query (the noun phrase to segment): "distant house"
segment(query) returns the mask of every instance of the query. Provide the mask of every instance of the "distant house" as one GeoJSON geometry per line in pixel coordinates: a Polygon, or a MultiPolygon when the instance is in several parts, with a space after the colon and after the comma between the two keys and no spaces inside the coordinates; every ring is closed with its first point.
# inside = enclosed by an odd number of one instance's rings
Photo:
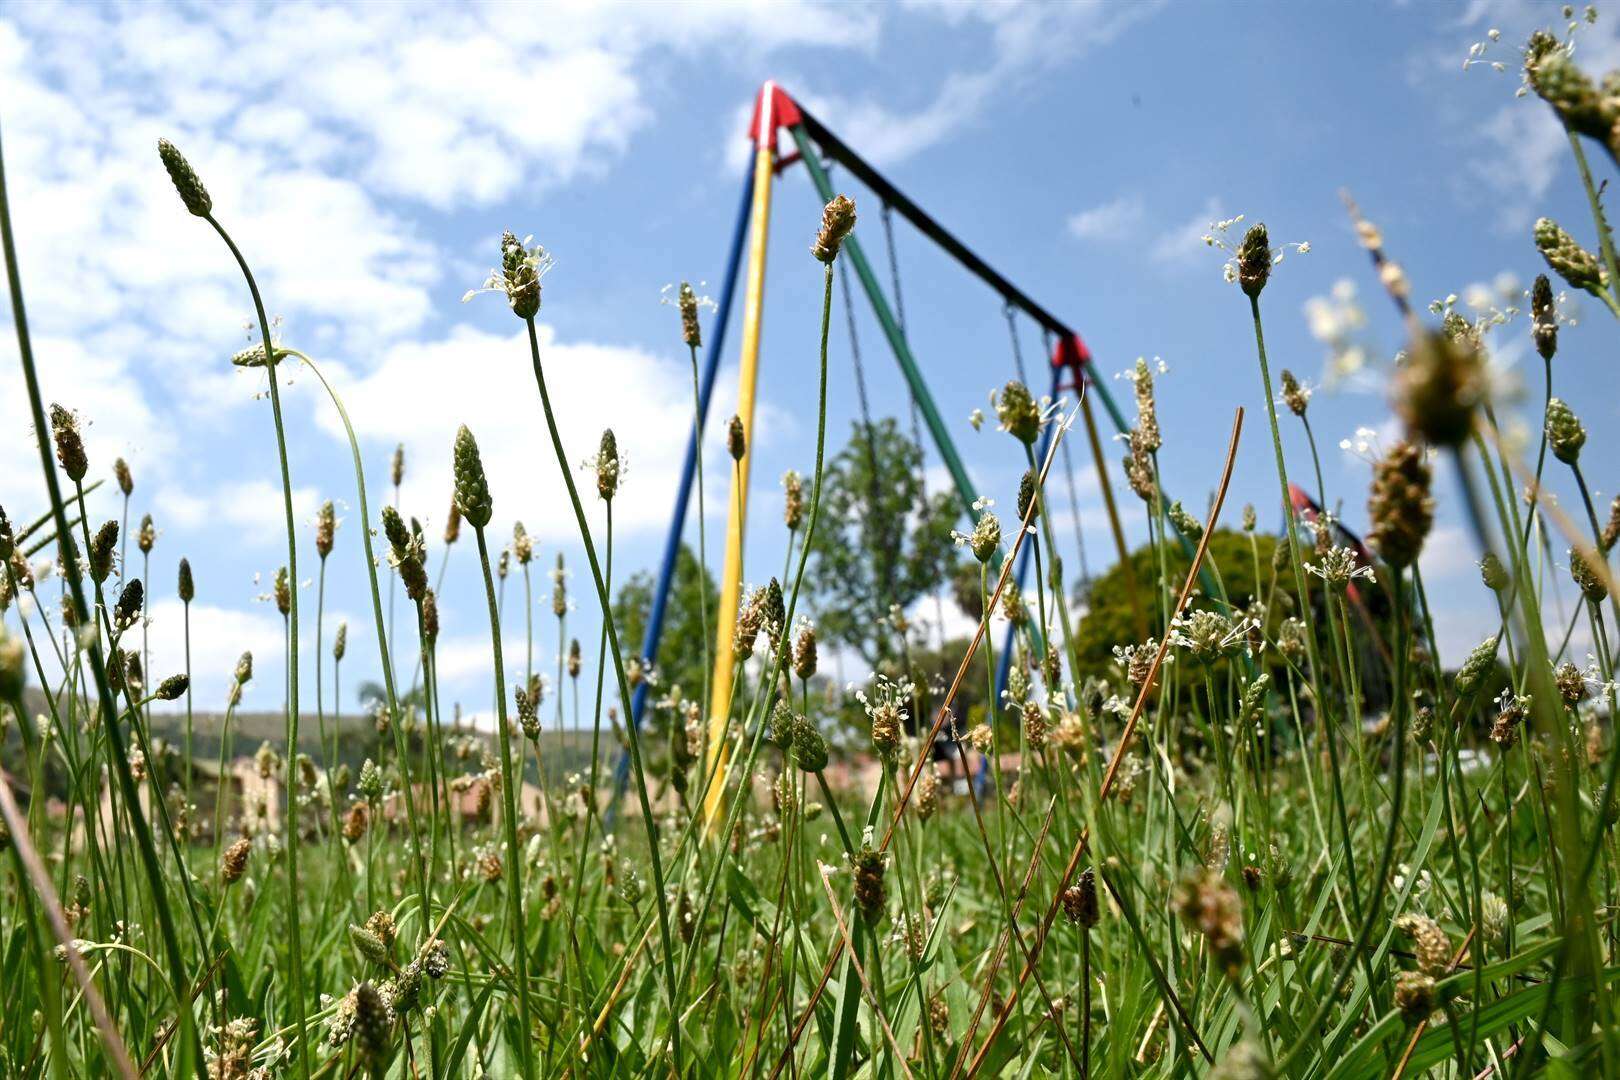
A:
{"type": "MultiPolygon", "coordinates": [[[[500,797],[492,790],[488,796],[491,805],[489,811],[480,813],[480,804],[485,798],[478,783],[458,786],[453,783],[449,796],[448,810],[453,821],[469,826],[490,820],[500,805],[500,797]]],[[[518,798],[520,811],[529,818],[545,823],[540,788],[526,781],[520,786],[518,798]]],[[[404,822],[408,815],[402,793],[395,791],[383,800],[382,816],[388,822],[404,822]]],[[[413,785],[415,805],[418,813],[424,813],[433,806],[433,792],[430,784],[424,781],[413,785]]]]}
{"type": "MultiPolygon", "coordinates": [[[[226,799],[224,823],[227,836],[238,830],[246,814],[254,819],[254,831],[280,833],[284,826],[281,779],[277,774],[262,778],[255,758],[240,756],[228,762],[222,782],[218,762],[199,759],[193,759],[192,801],[196,804],[196,835],[211,841],[220,798],[226,799]]],[[[111,792],[103,790],[101,816],[104,829],[111,821],[111,792]]],[[[141,789],[142,807],[150,819],[150,784],[142,784],[141,789]]]]}

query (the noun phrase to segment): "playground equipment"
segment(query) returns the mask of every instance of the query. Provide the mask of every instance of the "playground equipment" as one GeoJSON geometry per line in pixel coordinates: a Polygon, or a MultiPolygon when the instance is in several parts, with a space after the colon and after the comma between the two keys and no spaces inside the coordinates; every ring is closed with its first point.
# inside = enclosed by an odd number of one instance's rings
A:
{"type": "MultiPolygon", "coordinates": [[[[723,560],[709,714],[711,756],[724,753],[722,736],[731,706],[734,658],[733,639],[742,583],[754,417],[766,279],[766,257],[775,179],[788,167],[802,162],[822,202],[835,196],[824,158],[840,167],[880,200],[891,275],[891,296],[885,294],[857,234],[846,239],[838,266],[851,265],[909,389],[915,432],[920,418],[949,474],[970,528],[978,497],[908,341],[891,217],[896,213],[1000,297],[1011,334],[1014,365],[1019,377],[1028,384],[1016,321],[1021,314],[1040,328],[1050,359],[1050,397],[1076,392],[1118,555],[1128,565],[1126,547],[1089,398],[1098,397],[1117,431],[1127,431],[1125,418],[1102,382],[1091,378],[1092,357],[1079,333],[1004,277],[872,167],[775,83],[766,81],[757,96],[749,132],[755,150],[745,177],[713,324],[709,329],[698,398],[699,428],[690,436],[640,655],[649,666],[655,663],[686,521],[701,438],[723,349],[745,247],[747,251],[737,410],[749,445],[734,474],[723,560]],[[784,155],[777,144],[784,132],[793,148],[784,155]]],[[[1005,687],[1013,650],[1013,628],[1009,625],[997,672],[996,695],[1005,687]]],[[[850,333],[863,416],[868,421],[859,346],[851,316],[850,333]]],[[[641,722],[651,688],[644,681],[633,695],[631,723],[641,722]]],[[[1014,576],[1022,589],[1032,546],[1023,546],[1014,576]]],[[[704,804],[711,816],[722,795],[723,785],[712,785],[704,804]]],[[[1061,445],[1071,499],[1076,495],[1067,442],[1061,445]]],[[[1052,431],[1046,428],[1036,458],[1044,461],[1052,431]]],[[[1090,576],[1077,521],[1082,577],[1090,576]]],[[[842,277],[846,311],[851,308],[849,281],[842,277]]],[[[627,774],[622,755],[616,775],[621,788],[627,774]]],[[[1132,602],[1147,633],[1133,583],[1132,602]]]]}

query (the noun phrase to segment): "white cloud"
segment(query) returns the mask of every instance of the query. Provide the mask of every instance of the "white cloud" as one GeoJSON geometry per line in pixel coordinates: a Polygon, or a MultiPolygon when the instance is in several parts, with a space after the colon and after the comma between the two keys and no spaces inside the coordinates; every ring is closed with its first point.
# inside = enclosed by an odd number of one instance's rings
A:
{"type": "MultiPolygon", "coordinates": [[[[160,509],[162,527],[189,530],[212,528],[230,529],[234,543],[246,547],[265,545],[277,546],[285,543],[285,524],[283,492],[279,483],[265,478],[199,488],[164,486],[149,504],[160,509]]],[[[309,487],[294,487],[293,502],[295,524],[303,529],[312,522],[318,502],[316,489],[309,487]]]]}
{"type": "MultiPolygon", "coordinates": [[[[408,465],[403,495],[405,505],[429,508],[428,530],[440,525],[451,487],[451,447],[458,427],[465,421],[476,436],[492,490],[497,523],[521,519],[537,539],[562,541],[576,536],[576,528],[551,446],[529,358],[528,338],[519,330],[504,335],[461,326],[441,340],[392,346],[371,371],[356,378],[326,371],[344,400],[359,438],[386,443],[403,438],[408,465]]],[[[691,424],[689,367],[673,358],[661,358],[632,347],[557,340],[550,327],[541,327],[542,358],[551,400],[568,405],[556,411],[560,434],[595,529],[600,527],[600,505],[591,479],[578,470],[584,460],[595,455],[603,429],[613,428],[626,466],[622,496],[615,502],[615,528],[623,533],[667,524],[668,496],[677,481],[691,424]]],[[[720,375],[710,417],[730,415],[735,379],[720,375]]],[[[341,423],[323,397],[318,409],[322,426],[341,439],[341,423]]],[[[762,419],[773,414],[762,408],[755,419],[761,432],[777,426],[762,419]]],[[[375,487],[370,493],[374,515],[380,508],[383,492],[375,487]]],[[[718,447],[719,427],[711,423],[711,448],[718,447]]]]}
{"type": "Polygon", "coordinates": [[[175,7],[79,8],[67,13],[17,7],[11,12],[30,44],[9,33],[5,53],[31,52],[31,66],[66,84],[69,95],[50,103],[57,118],[77,112],[76,102],[96,101],[98,109],[182,118],[195,135],[211,134],[289,158],[288,168],[319,167],[331,176],[360,174],[369,190],[446,208],[469,201],[488,204],[523,190],[567,181],[615,158],[653,115],[643,99],[647,55],[662,51],[689,52],[719,44],[759,55],[791,45],[868,49],[875,38],[878,15],[812,0],[785,4],[666,4],[569,2],[549,7],[545,18],[522,18],[503,5],[304,5],[292,10],[175,7]],[[84,66],[80,48],[87,39],[106,43],[101,64],[84,66]]]}
{"type": "MultiPolygon", "coordinates": [[[[865,158],[878,166],[891,166],[939,143],[955,131],[979,121],[993,100],[1022,92],[1053,66],[1091,49],[1111,43],[1133,25],[1157,11],[1160,3],[1146,2],[1123,6],[1018,2],[967,4],[944,0],[911,0],[903,6],[909,15],[935,18],[976,43],[989,60],[981,67],[946,72],[924,105],[904,108],[877,100],[829,92],[826,83],[814,75],[783,80],[784,88],[865,158]]],[[[749,146],[736,134],[744,130],[752,109],[743,106],[732,118],[726,133],[726,171],[736,173],[746,161],[749,146]]],[[[897,37],[912,32],[908,29],[894,31],[897,37]]]]}
{"type": "Polygon", "coordinates": [[[990,71],[970,74],[952,73],[943,80],[935,96],[919,109],[903,111],[873,100],[807,92],[803,104],[820,118],[826,117],[829,125],[836,123],[837,133],[860,154],[878,165],[897,164],[940,142],[948,134],[978,117],[996,85],[990,71]]]}
{"type": "MultiPolygon", "coordinates": [[[[44,404],[60,401],[79,413],[91,469],[85,484],[107,477],[109,488],[113,458],[124,455],[137,462],[166,456],[175,446],[171,428],[160,422],[141,397],[128,393],[129,357],[123,353],[92,349],[79,342],[53,335],[39,335],[33,340],[44,404]]],[[[8,358],[0,377],[0,499],[16,520],[27,520],[47,509],[45,485],[41,473],[35,432],[19,366],[8,358]]],[[[137,470],[136,483],[144,482],[137,470]]]]}
{"type": "MultiPolygon", "coordinates": [[[[195,349],[198,337],[212,336],[222,349],[251,308],[240,278],[209,228],[185,215],[155,156],[157,136],[171,134],[191,157],[209,187],[219,214],[254,265],[268,296],[290,313],[357,321],[364,333],[396,333],[416,325],[435,271],[418,237],[359,184],[286,153],[273,137],[261,143],[145,99],[134,91],[154,71],[119,73],[136,85],[116,80],[112,71],[81,87],[62,65],[79,66],[76,44],[67,56],[58,36],[13,37],[16,49],[0,48],[0,94],[21,104],[7,132],[8,171],[17,203],[19,242],[34,320],[41,330],[71,329],[78,335],[139,316],[195,349]],[[94,113],[80,107],[85,99],[99,102],[94,113]]],[[[251,85],[220,89],[232,98],[232,115],[253,101],[251,85]]],[[[180,92],[169,79],[161,84],[170,95],[180,92]]],[[[283,109],[307,124],[315,117],[283,109]]]]}
{"type": "MultiPolygon", "coordinates": [[[[486,622],[480,629],[464,635],[441,636],[435,647],[435,658],[439,678],[446,681],[479,678],[483,680],[481,687],[493,694],[493,674],[491,640],[486,622]]],[[[520,685],[525,676],[527,661],[527,643],[520,625],[515,633],[509,628],[502,635],[503,664],[509,688],[520,685]]],[[[546,674],[554,668],[556,658],[554,642],[549,646],[536,639],[534,660],[537,672],[547,679],[547,702],[551,701],[551,676],[546,674]]]]}
{"type": "Polygon", "coordinates": [[[1125,238],[1142,224],[1145,214],[1145,204],[1140,194],[1127,194],[1069,216],[1067,227],[1071,235],[1084,240],[1116,241],[1125,238]]]}
{"type": "Polygon", "coordinates": [[[1212,261],[1212,270],[1218,271],[1220,259],[1213,259],[1203,238],[1209,233],[1211,224],[1221,217],[1221,202],[1213,196],[1207,199],[1202,210],[1179,224],[1162,231],[1150,248],[1154,259],[1165,265],[1183,267],[1193,264],[1196,260],[1207,259],[1212,261]]]}
{"type": "MultiPolygon", "coordinates": [[[[231,526],[245,541],[285,544],[285,514],[283,490],[280,484],[263,479],[256,479],[225,486],[218,486],[204,497],[206,519],[216,524],[231,526]]],[[[295,523],[301,527],[313,518],[317,505],[317,494],[313,488],[295,487],[292,492],[295,523]]]]}
{"type": "MultiPolygon", "coordinates": [[[[141,469],[152,480],[179,481],[171,440],[155,438],[149,417],[178,404],[211,425],[252,396],[222,363],[245,339],[239,327],[254,314],[243,281],[212,229],[185,214],[154,153],[158,136],[173,137],[205,179],[219,215],[251,262],[274,316],[304,345],[358,353],[418,331],[433,314],[451,261],[429,240],[419,206],[441,209],[492,202],[590,175],[617,159],[652,116],[644,99],[645,59],[655,51],[691,51],[721,43],[766,51],[792,44],[868,49],[877,17],[804,0],[788,11],[756,5],[569,4],[552,19],[517,19],[502,6],[447,8],[426,5],[306,6],[280,11],[236,7],[9,7],[0,23],[0,98],[7,103],[6,150],[25,286],[48,388],[112,431],[110,442],[142,443],[141,469]],[[83,63],[83,41],[105,44],[96,64],[83,63]]],[[[0,446],[0,498],[37,500],[31,443],[0,446]]],[[[25,400],[15,362],[0,364],[0,418],[10,420],[25,400]]]]}
{"type": "Polygon", "coordinates": [[[1420,556],[1420,568],[1425,582],[1434,583],[1450,582],[1466,589],[1479,583],[1478,561],[1480,557],[1476,542],[1471,532],[1459,526],[1447,525],[1435,529],[1426,540],[1420,556]]]}
{"type": "MultiPolygon", "coordinates": [[[[462,723],[477,730],[493,732],[496,728],[491,640],[486,623],[469,633],[440,637],[435,650],[436,675],[442,684],[454,684],[459,693],[443,702],[447,708],[453,703],[463,706],[462,723]]],[[[555,725],[556,661],[555,640],[538,627],[534,644],[534,671],[544,681],[544,696],[539,714],[541,725],[552,729],[555,725]]],[[[520,625],[506,627],[502,636],[503,664],[508,695],[526,679],[527,642],[520,625]]],[[[514,621],[521,618],[509,596],[506,617],[514,621]]],[[[616,705],[616,693],[610,681],[605,703],[616,705]]],[[[507,701],[509,719],[514,719],[510,695],[507,701]]]]}
{"type": "MultiPolygon", "coordinates": [[[[130,455],[145,483],[176,481],[176,405],[201,422],[220,424],[226,412],[252,398],[224,361],[244,340],[240,326],[252,312],[248,294],[223,245],[205,224],[185,214],[155,155],[154,105],[103,65],[88,73],[50,32],[23,37],[10,23],[0,23],[0,98],[18,106],[8,117],[6,152],[26,295],[44,393],[81,411],[92,428],[92,466],[100,473],[117,453],[130,455]]],[[[363,187],[282,157],[275,147],[233,141],[228,131],[191,128],[191,151],[237,241],[248,254],[271,303],[301,328],[320,326],[325,337],[370,340],[415,330],[430,309],[427,289],[439,273],[426,245],[405,221],[383,208],[363,187]]],[[[8,437],[0,447],[0,498],[15,498],[25,482],[29,503],[39,498],[31,441],[8,437]]],[[[30,426],[12,422],[26,403],[19,366],[9,357],[0,366],[0,415],[9,431],[25,437],[30,426]]],[[[185,54],[193,37],[175,30],[174,39],[155,54],[185,54]]],[[[78,8],[66,22],[90,17],[78,8]]],[[[0,353],[16,355],[8,339],[0,353]]]]}
{"type": "Polygon", "coordinates": [[[163,488],[153,502],[157,506],[162,507],[166,523],[182,529],[193,529],[202,526],[208,519],[211,501],[203,495],[175,486],[168,486],[163,488]]]}
{"type": "MultiPolygon", "coordinates": [[[[280,708],[284,701],[285,639],[281,618],[269,604],[239,610],[194,601],[190,610],[192,691],[197,712],[222,712],[238,659],[245,650],[254,654],[254,678],[244,693],[244,707],[254,710],[280,708]]],[[[147,641],[150,651],[149,686],[185,670],[185,611],[179,600],[167,599],[153,603],[148,610],[147,641]]],[[[139,647],[139,631],[134,631],[133,646],[127,639],[125,647],[139,647]]],[[[308,700],[313,701],[313,682],[309,683],[308,700]]],[[[183,699],[169,709],[184,709],[183,699]]]]}
{"type": "Polygon", "coordinates": [[[1483,140],[1492,152],[1474,159],[1472,169],[1500,198],[1497,219],[1504,227],[1523,230],[1534,217],[1534,207],[1542,203],[1570,152],[1566,135],[1550,110],[1537,101],[1512,100],[1497,110],[1482,125],[1483,140]]]}
{"type": "Polygon", "coordinates": [[[73,34],[53,33],[41,24],[59,16],[17,8],[16,16],[39,43],[33,62],[67,82],[81,102],[89,89],[110,89],[115,111],[140,103],[145,112],[181,118],[200,135],[231,127],[236,138],[292,155],[293,170],[317,163],[333,174],[359,172],[373,189],[443,207],[459,201],[488,202],[511,193],[521,183],[567,181],[598,154],[620,152],[628,135],[647,120],[632,50],[612,49],[605,40],[556,45],[548,38],[514,36],[505,10],[442,9],[423,6],[301,7],[296,12],[222,8],[206,13],[150,5],[132,9],[81,9],[73,14],[80,25],[73,34]],[[105,87],[98,74],[57,70],[78,62],[79,43],[91,37],[107,43],[105,87]],[[275,101],[276,113],[244,113],[249,104],[275,101]]]}

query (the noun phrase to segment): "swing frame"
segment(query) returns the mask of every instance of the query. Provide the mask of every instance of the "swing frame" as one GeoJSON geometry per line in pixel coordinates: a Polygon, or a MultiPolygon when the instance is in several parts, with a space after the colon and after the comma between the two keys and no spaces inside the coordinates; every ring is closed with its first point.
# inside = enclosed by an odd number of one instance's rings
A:
{"type": "MultiPolygon", "coordinates": [[[[1131,565],[1089,397],[1096,394],[1119,433],[1129,431],[1123,414],[1102,381],[1092,377],[1093,357],[1078,332],[1004,277],[850,148],[775,82],[767,80],[758,92],[748,134],[755,149],[744,178],[724,275],[700,375],[697,422],[688,443],[640,654],[649,669],[655,664],[689,509],[691,490],[745,249],[749,250],[741,338],[738,410],[748,446],[733,473],[717,621],[709,716],[708,769],[725,768],[724,729],[731,708],[735,657],[732,645],[740,600],[766,274],[766,257],[774,179],[786,169],[802,161],[822,202],[835,196],[822,156],[841,166],[882,200],[885,215],[896,212],[1003,299],[1006,309],[1030,317],[1052,340],[1050,398],[1070,389],[1078,395],[1118,557],[1127,568],[1131,565]],[[780,155],[777,141],[785,131],[794,149],[780,155]]],[[[850,235],[841,251],[853,268],[953,484],[971,529],[978,497],[903,331],[857,236],[850,235]]],[[[997,671],[996,695],[1006,687],[1016,629],[1009,624],[997,671]]],[[[652,688],[644,681],[635,690],[629,723],[640,724],[652,688]]],[[[711,785],[703,807],[711,824],[724,802],[723,785],[711,785]]],[[[1015,583],[1022,589],[1031,556],[1026,545],[1015,568],[1015,583]]],[[[1145,616],[1133,576],[1129,583],[1133,608],[1145,631],[1145,616]]],[[[616,773],[616,790],[623,790],[627,762],[621,754],[616,773]]],[[[1044,428],[1036,457],[1043,457],[1053,431],[1044,428]]]]}

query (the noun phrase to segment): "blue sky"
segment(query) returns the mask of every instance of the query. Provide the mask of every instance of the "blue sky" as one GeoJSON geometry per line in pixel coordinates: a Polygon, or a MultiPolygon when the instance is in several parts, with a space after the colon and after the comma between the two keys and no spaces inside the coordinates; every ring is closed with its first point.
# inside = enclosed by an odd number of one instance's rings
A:
{"type": "MultiPolygon", "coordinates": [[[[1274,527],[1275,484],[1245,303],[1202,238],[1213,220],[1243,214],[1311,252],[1285,260],[1264,297],[1273,359],[1320,386],[1311,409],[1331,496],[1352,528],[1365,526],[1366,462],[1336,445],[1362,426],[1394,436],[1382,382],[1401,333],[1354,239],[1339,193],[1351,191],[1408,270],[1416,297],[1507,302],[1541,269],[1529,228],[1544,213],[1592,243],[1591,221],[1561,133],[1540,101],[1517,98],[1517,45],[1533,26],[1561,24],[1557,5],[1059,5],[919,2],[878,7],[795,2],[442,7],[10,4],[0,18],[0,110],[25,283],[46,392],[84,413],[96,476],[122,453],[136,471],[132,516],[156,515],[152,636],[159,675],[178,664],[180,627],[171,582],[181,554],[197,569],[195,665],[200,702],[220,703],[237,652],[254,649],[261,671],[249,703],[276,707],[280,619],[260,597],[284,555],[271,423],[260,380],[229,368],[252,308],[223,248],[179,206],[153,152],[160,134],[185,149],[256,270],[285,342],[310,352],[335,376],[361,433],[374,503],[385,495],[392,448],[406,444],[405,510],[425,521],[437,569],[455,426],[471,424],[489,456],[498,541],[519,517],[540,542],[535,587],[539,666],[550,669],[558,642],[545,574],[559,548],[574,571],[568,633],[592,644],[599,624],[515,321],[497,298],[460,299],[487,274],[501,229],[532,235],[556,255],[542,313],[547,363],[571,458],[583,461],[609,424],[630,462],[617,513],[619,567],[654,565],[690,420],[687,359],[661,287],[686,277],[717,289],[746,156],[746,115],[759,82],[772,76],[967,243],[1084,335],[1108,384],[1139,355],[1164,359],[1159,391],[1167,487],[1199,507],[1215,484],[1233,408],[1250,409],[1231,506],[1253,500],[1274,527]],[[1326,387],[1323,300],[1356,290],[1368,373],[1326,387]],[[1493,27],[1506,73],[1462,62],[1493,27]]],[[[760,580],[781,565],[779,474],[811,466],[819,267],[805,254],[820,208],[802,169],[780,180],[772,233],[748,580],[760,580]]],[[[897,235],[912,342],[978,486],[1007,506],[1022,462],[1007,436],[969,428],[967,415],[1013,372],[1007,328],[997,300],[902,224],[897,235]]],[[[287,401],[305,579],[316,567],[309,521],[325,497],[345,515],[328,589],[328,619],[350,621],[347,687],[376,672],[347,449],[315,380],[296,374],[287,401]]],[[[1572,302],[1554,379],[1591,428],[1588,477],[1607,501],[1617,395],[1609,317],[1591,301],[1572,302]]],[[[1450,659],[1484,635],[1489,610],[1442,465],[1441,516],[1424,565],[1450,659]]],[[[473,712],[488,707],[487,633],[470,544],[455,549],[444,588],[443,691],[473,712]]],[[[0,500],[14,519],[32,519],[44,501],[9,327],[0,363],[0,500]]],[[[863,301],[856,320],[876,412],[905,415],[905,388],[863,301]]],[[[842,445],[857,407],[841,310],[833,327],[831,442],[842,445]]],[[[1620,36],[1606,16],[1580,34],[1577,58],[1596,74],[1620,61],[1620,36]]],[[[1523,315],[1492,334],[1496,361],[1539,381],[1523,315]]],[[[1094,566],[1110,554],[1094,474],[1084,473],[1079,511],[1094,566]]],[[[877,202],[857,187],[862,235],[885,273],[877,202]]],[[[507,657],[523,655],[517,579],[508,590],[507,657]]],[[[733,335],[713,417],[730,415],[737,369],[733,335]]],[[[1293,470],[1309,468],[1298,425],[1283,418],[1293,470]]],[[[712,478],[726,475],[718,425],[706,448],[712,478]]],[[[725,489],[710,486],[711,537],[720,533],[725,489]]],[[[1038,332],[1021,324],[1026,359],[1041,362],[1038,332]]],[[[1140,505],[1115,481],[1138,536],[1140,505]]],[[[104,491],[97,515],[117,516],[117,500],[104,491]]],[[[1577,510],[1562,471],[1553,487],[1577,510]]]]}

